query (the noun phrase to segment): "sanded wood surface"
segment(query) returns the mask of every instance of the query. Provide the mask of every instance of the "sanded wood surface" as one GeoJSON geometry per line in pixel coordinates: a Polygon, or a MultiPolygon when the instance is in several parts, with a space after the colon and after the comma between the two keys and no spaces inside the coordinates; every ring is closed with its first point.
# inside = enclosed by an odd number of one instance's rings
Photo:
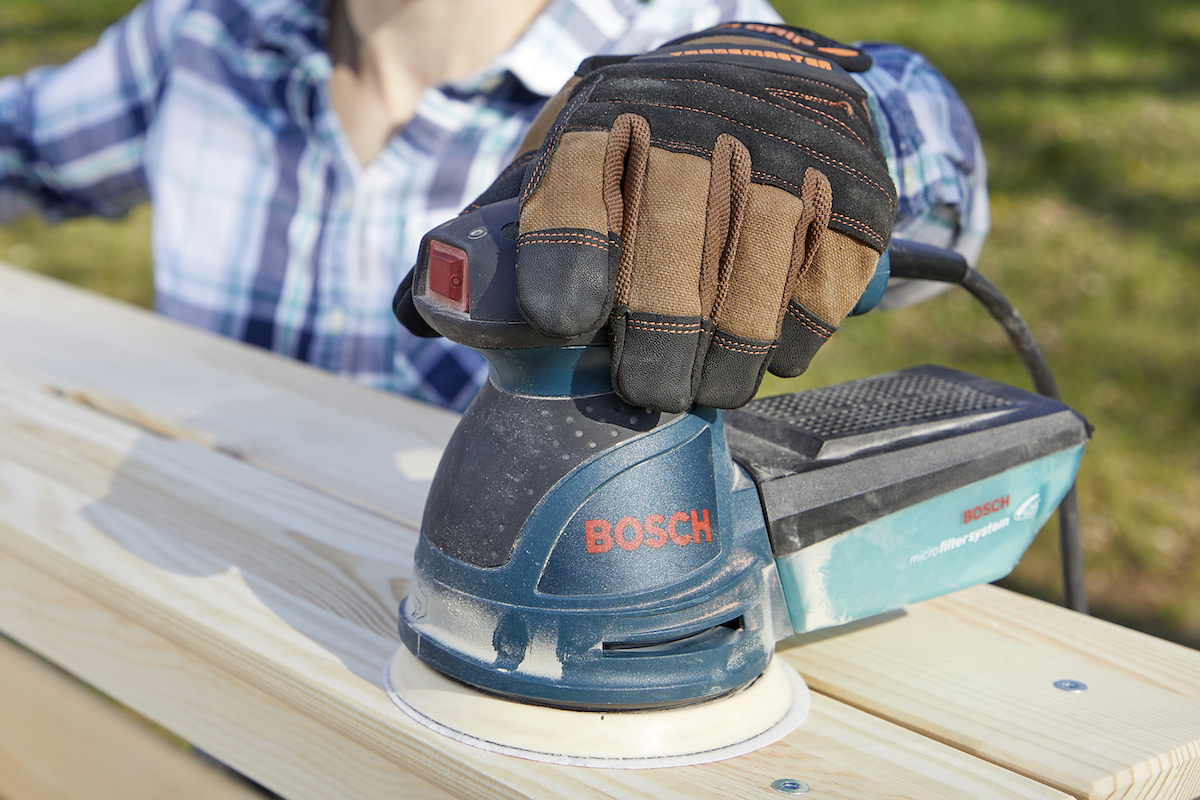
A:
{"type": "MultiPolygon", "coordinates": [[[[396,605],[405,590],[418,517],[437,454],[453,426],[454,416],[403,399],[380,395],[316,371],[43,279],[0,267],[0,549],[10,554],[9,568],[64,602],[61,623],[38,618],[40,603],[22,605],[25,635],[47,640],[35,647],[84,677],[106,636],[91,637],[70,664],[51,645],[97,615],[110,614],[120,630],[136,629],[151,653],[165,647],[193,666],[217,686],[231,681],[394,769],[399,766],[457,796],[765,797],[774,777],[800,777],[831,797],[1132,797],[1193,799],[1196,795],[1199,654],[989,587],[914,606],[904,614],[841,635],[786,642],[782,652],[820,692],[811,719],[787,740],[750,756],[704,767],[628,772],[557,768],[484,753],[436,737],[407,720],[382,694],[379,672],[396,645],[396,605]],[[1091,688],[1082,696],[1044,687],[1043,677],[1083,679],[1091,688]]],[[[219,756],[238,741],[215,724],[187,735],[219,756]]],[[[154,719],[134,698],[146,678],[121,689],[94,682],[154,719]]],[[[120,684],[122,654],[111,652],[105,674],[120,684]]],[[[287,761],[254,755],[260,770],[288,770],[287,761]]],[[[284,724],[282,714],[253,721],[252,731],[284,724]]]]}
{"type": "Polygon", "coordinates": [[[203,761],[131,715],[5,639],[0,639],[0,793],[7,800],[262,800],[263,794],[226,770],[203,761]]]}

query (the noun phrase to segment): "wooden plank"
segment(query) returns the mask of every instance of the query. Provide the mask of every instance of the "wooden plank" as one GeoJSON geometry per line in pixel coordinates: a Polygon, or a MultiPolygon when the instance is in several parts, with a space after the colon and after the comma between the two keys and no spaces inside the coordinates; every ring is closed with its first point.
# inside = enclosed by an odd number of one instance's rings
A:
{"type": "MultiPolygon", "coordinates": [[[[414,779],[374,752],[318,723],[131,621],[101,607],[81,593],[0,550],[0,625],[74,671],[89,673],[106,691],[155,716],[239,769],[291,798],[436,798],[444,795],[423,782],[403,783],[414,779]],[[215,711],[229,706],[239,710],[232,718],[215,711]]],[[[628,773],[553,767],[479,753],[482,757],[524,766],[531,774],[517,787],[492,782],[473,785],[455,796],[544,797],[763,797],[771,781],[778,777],[802,778],[825,798],[1021,797],[1065,798],[1058,793],[817,694],[810,717],[797,733],[773,747],[723,764],[628,773]],[[592,792],[586,787],[598,782],[600,791],[592,792]],[[610,776],[623,777],[615,785],[610,776]]]]}
{"type": "Polygon", "coordinates": [[[1061,607],[988,585],[929,601],[928,608],[951,618],[970,618],[975,625],[987,627],[999,634],[1036,648],[1083,658],[1099,666],[1120,671],[1139,680],[1193,699],[1200,699],[1200,654],[1195,650],[1095,618],[1075,613],[1061,607]]]}
{"type": "Polygon", "coordinates": [[[0,360],[27,371],[45,387],[75,401],[130,420],[153,432],[218,448],[227,453],[411,525],[419,523],[425,495],[441,450],[458,420],[456,415],[413,400],[366,389],[305,365],[165,319],[144,310],[0,263],[0,360]]]}
{"type": "MultiPolygon", "coordinates": [[[[68,669],[88,676],[96,684],[131,707],[147,713],[227,763],[275,791],[298,800],[348,800],[381,797],[439,800],[450,796],[323,725],[120,616],[95,605],[87,597],[0,551],[0,626],[68,669]]],[[[243,788],[243,794],[221,793],[210,779],[174,790],[167,780],[155,780],[162,767],[139,757],[138,743],[122,735],[98,744],[92,736],[85,742],[70,696],[59,696],[40,704],[40,711],[60,715],[70,752],[47,752],[38,754],[73,762],[83,758],[89,784],[73,780],[67,792],[25,795],[0,772],[0,795],[9,800],[46,797],[87,800],[153,798],[262,798],[261,793],[243,788]]],[[[0,702],[7,706],[25,699],[11,697],[20,688],[6,683],[0,691],[0,702]]],[[[57,771],[53,777],[39,776],[44,784],[60,782],[65,777],[57,771]]],[[[28,755],[30,742],[19,742],[22,756],[28,755]]],[[[205,768],[177,751],[175,755],[205,768]]],[[[26,761],[23,769],[37,769],[26,761]]]]}
{"type": "Polygon", "coordinates": [[[5,639],[0,639],[0,766],[0,794],[8,800],[160,800],[167,797],[182,800],[261,800],[262,794],[241,779],[186,752],[182,745],[173,741],[5,639]]]}
{"type": "Polygon", "coordinates": [[[910,606],[904,613],[793,639],[781,645],[785,656],[816,689],[882,717],[1083,798],[1170,798],[1190,800],[1200,794],[1200,703],[1194,687],[1200,671],[1200,653],[991,586],[981,586],[947,597],[910,606]],[[1089,688],[1081,693],[1064,692],[1053,685],[1061,679],[1080,681],[1089,688]]]}
{"type": "Polygon", "coordinates": [[[295,796],[396,797],[392,773],[401,768],[459,797],[763,797],[772,778],[796,775],[835,798],[1063,797],[1059,792],[835,701],[817,696],[812,718],[790,737],[756,754],[715,765],[644,771],[594,770],[553,766],[491,754],[445,739],[416,725],[392,705],[381,688],[381,669],[396,646],[396,605],[404,589],[416,534],[403,526],[191,442],[163,438],[40,390],[20,374],[0,368],[0,549],[8,554],[0,583],[0,626],[130,706],[167,725],[266,785],[282,787],[295,796]],[[306,793],[288,777],[327,774],[345,793],[306,793]]]}

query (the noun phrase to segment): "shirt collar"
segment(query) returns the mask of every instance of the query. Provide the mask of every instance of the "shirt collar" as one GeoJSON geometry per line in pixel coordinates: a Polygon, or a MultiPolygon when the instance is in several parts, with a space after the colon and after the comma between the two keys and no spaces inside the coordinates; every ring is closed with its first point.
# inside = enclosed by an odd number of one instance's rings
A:
{"type": "Polygon", "coordinates": [[[621,43],[631,29],[636,16],[647,5],[635,0],[550,0],[517,41],[490,64],[469,78],[457,83],[455,87],[461,90],[479,89],[496,82],[498,76],[508,70],[531,91],[542,96],[552,96],[569,80],[582,60],[594,54],[619,52],[621,43]]]}
{"type": "Polygon", "coordinates": [[[580,62],[589,56],[601,54],[633,54],[645,52],[673,38],[709,27],[725,19],[738,18],[776,22],[780,19],[767,0],[733,0],[727,3],[716,0],[550,0],[515,44],[472,77],[454,83],[454,88],[464,93],[485,92],[499,83],[503,72],[509,71],[532,92],[545,96],[554,95],[575,72],[580,62]]]}
{"type": "MultiPolygon", "coordinates": [[[[716,0],[550,0],[518,40],[491,63],[468,78],[452,83],[455,89],[466,94],[485,92],[496,85],[505,72],[511,72],[530,92],[551,97],[568,81],[582,60],[596,54],[643,53],[669,39],[710,26],[724,17],[716,0]]],[[[328,25],[326,0],[241,0],[261,40],[292,54],[297,59],[323,54],[328,25]]],[[[751,19],[779,20],[766,0],[737,0],[738,16],[751,19]]]]}

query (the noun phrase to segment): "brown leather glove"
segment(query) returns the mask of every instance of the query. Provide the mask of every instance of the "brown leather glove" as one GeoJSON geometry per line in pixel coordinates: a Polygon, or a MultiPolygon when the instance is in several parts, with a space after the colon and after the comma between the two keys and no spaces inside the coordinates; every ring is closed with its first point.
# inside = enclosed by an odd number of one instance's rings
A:
{"type": "Polygon", "coordinates": [[[680,412],[695,403],[727,409],[752,400],[766,369],[783,376],[799,375],[862,294],[889,239],[897,197],[865,106],[865,93],[847,73],[870,67],[868,55],[803,29],[747,23],[730,23],[676,40],[655,51],[635,57],[597,57],[585,61],[570,84],[548,103],[526,140],[528,151],[477,203],[521,196],[516,298],[528,323],[549,336],[569,338],[612,324],[614,387],[630,404],[680,412]]]}

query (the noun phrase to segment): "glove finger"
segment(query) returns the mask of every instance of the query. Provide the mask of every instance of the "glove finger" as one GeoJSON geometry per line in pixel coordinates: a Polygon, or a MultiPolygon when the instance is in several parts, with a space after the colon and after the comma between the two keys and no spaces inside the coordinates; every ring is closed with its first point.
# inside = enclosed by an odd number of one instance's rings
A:
{"type": "Polygon", "coordinates": [[[827,234],[832,211],[832,194],[828,179],[816,169],[808,168],[800,195],[814,208],[815,216],[805,225],[798,226],[794,241],[794,265],[799,267],[789,281],[788,302],[784,310],[779,339],[769,367],[773,374],[793,378],[805,371],[817,351],[837,329],[837,325],[830,325],[803,307],[795,298],[801,280],[805,278],[820,249],[821,242],[827,234]]]}
{"type": "Polygon", "coordinates": [[[736,408],[753,399],[767,366],[779,331],[781,312],[789,295],[789,278],[797,271],[793,267],[793,241],[796,229],[806,217],[811,218],[813,210],[793,194],[772,186],[753,184],[749,187],[746,213],[735,254],[721,281],[718,300],[713,312],[713,337],[704,358],[702,375],[696,398],[696,403],[721,408],[736,408]]]}
{"type": "MultiPolygon", "coordinates": [[[[704,264],[713,273],[717,272],[726,237],[731,208],[728,177],[717,205],[723,209],[709,233],[710,181],[714,170],[706,158],[654,148],[649,151],[641,196],[634,216],[627,201],[624,231],[625,255],[618,278],[613,323],[613,386],[630,404],[667,411],[684,411],[692,405],[698,374],[698,354],[704,351],[708,337],[704,322],[709,312],[700,299],[704,264]]],[[[748,182],[749,159],[747,154],[744,164],[748,182]]]]}
{"type": "Polygon", "coordinates": [[[799,280],[787,308],[777,348],[770,365],[771,372],[782,377],[794,377],[804,372],[818,349],[836,330],[842,319],[852,310],[873,276],[879,256],[878,252],[834,230],[827,230],[821,240],[810,264],[799,280]]]}
{"type": "Polygon", "coordinates": [[[727,284],[727,277],[739,244],[751,182],[751,158],[748,150],[742,142],[727,134],[720,134],[714,146],[706,216],[705,241],[701,272],[701,305],[707,320],[711,321],[714,311],[721,301],[721,287],[727,284]]]}
{"type": "Polygon", "coordinates": [[[552,337],[572,337],[602,328],[611,311],[613,287],[620,258],[620,176],[616,183],[618,196],[615,201],[605,171],[606,160],[612,160],[608,131],[564,131],[572,111],[585,101],[589,91],[585,88],[569,100],[536,158],[526,169],[522,191],[516,274],[517,305],[530,325],[552,337]]]}

